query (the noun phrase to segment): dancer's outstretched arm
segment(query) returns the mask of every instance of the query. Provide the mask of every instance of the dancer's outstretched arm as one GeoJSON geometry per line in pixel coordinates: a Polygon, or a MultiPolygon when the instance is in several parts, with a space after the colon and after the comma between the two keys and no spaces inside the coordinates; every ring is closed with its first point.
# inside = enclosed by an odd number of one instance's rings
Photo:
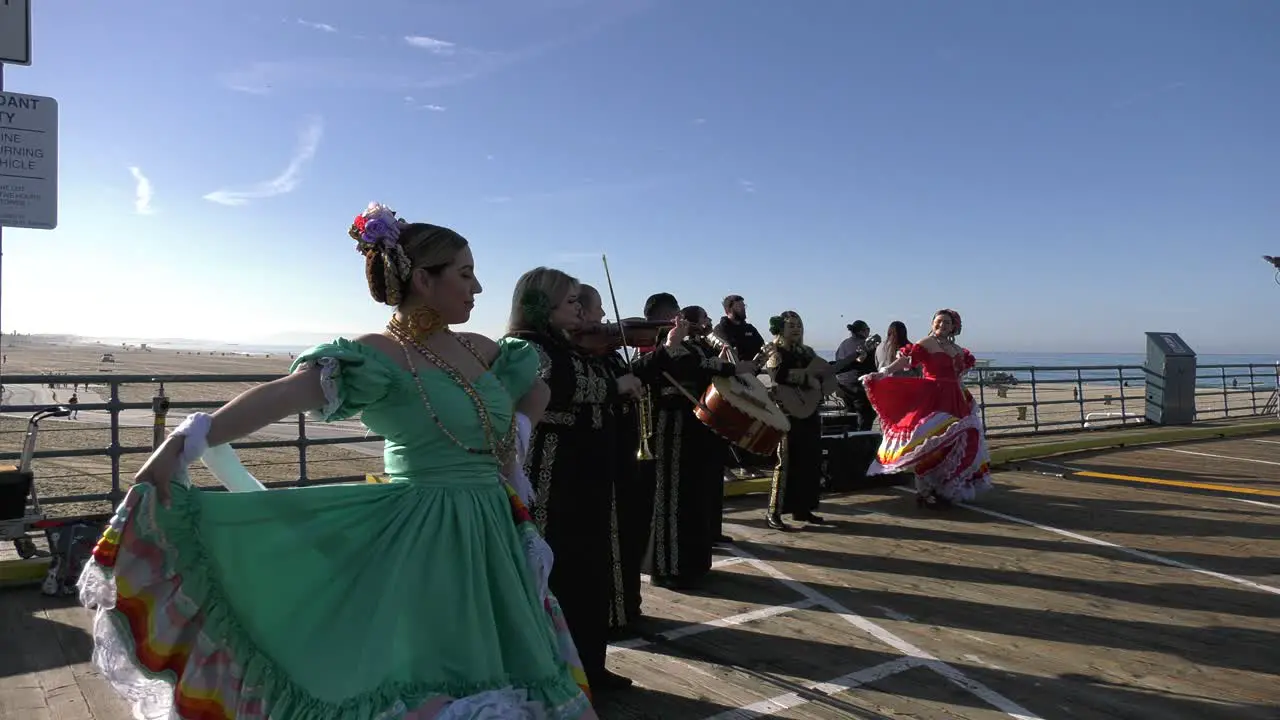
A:
{"type": "Polygon", "coordinates": [[[212,414],[207,439],[208,446],[217,446],[249,435],[272,423],[287,417],[324,407],[326,401],[321,384],[319,368],[310,368],[252,388],[241,394],[212,414]]]}
{"type": "MultiPolygon", "coordinates": [[[[201,432],[202,437],[196,441],[201,448],[225,444],[250,434],[280,419],[324,407],[326,401],[320,380],[320,368],[310,368],[247,390],[209,416],[202,416],[207,432],[201,432]]],[[[170,487],[175,473],[181,468],[188,432],[175,432],[151,455],[134,477],[135,483],[148,483],[154,485],[161,502],[167,504],[170,499],[170,487]]],[[[196,431],[197,425],[189,430],[196,431]]]]}

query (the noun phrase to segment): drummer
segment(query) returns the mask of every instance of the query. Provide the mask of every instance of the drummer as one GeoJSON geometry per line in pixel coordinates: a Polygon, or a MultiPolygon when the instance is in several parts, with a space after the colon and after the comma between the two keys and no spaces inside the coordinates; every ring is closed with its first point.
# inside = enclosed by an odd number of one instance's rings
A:
{"type": "Polygon", "coordinates": [[[660,372],[653,378],[644,377],[642,368],[634,371],[646,381],[652,381],[653,434],[650,445],[654,454],[655,489],[652,540],[643,566],[654,585],[672,589],[693,589],[710,570],[723,498],[723,480],[725,443],[694,415],[695,404],[690,398],[699,398],[716,376],[732,376],[749,369],[719,358],[716,349],[704,339],[711,327],[706,311],[697,306],[682,309],[664,343],[669,362],[658,364],[680,387],[673,386],[660,372]]]}
{"type": "MultiPolygon", "coordinates": [[[[795,521],[816,525],[826,524],[825,519],[813,513],[819,506],[822,455],[820,414],[816,405],[812,412],[803,417],[789,416],[791,428],[778,447],[778,461],[774,474],[766,521],[773,529],[787,531],[793,529],[782,520],[782,513],[790,513],[795,521]]],[[[807,370],[816,356],[815,350],[804,344],[804,326],[801,317],[795,311],[786,311],[770,319],[769,328],[774,337],[773,347],[766,362],[766,369],[775,385],[816,386],[820,381],[807,370]]]]}

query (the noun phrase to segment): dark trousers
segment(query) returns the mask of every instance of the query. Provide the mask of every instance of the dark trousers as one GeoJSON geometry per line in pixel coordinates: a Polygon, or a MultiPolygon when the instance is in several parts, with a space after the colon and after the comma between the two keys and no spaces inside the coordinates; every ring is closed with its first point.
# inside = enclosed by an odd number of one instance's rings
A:
{"type": "MultiPolygon", "coordinates": [[[[609,620],[609,602],[612,588],[609,573],[607,510],[600,513],[607,521],[601,526],[591,528],[589,532],[555,532],[555,523],[548,523],[547,541],[556,555],[548,585],[559,602],[589,681],[598,677],[604,672],[609,620]]],[[[566,519],[571,522],[584,517],[579,516],[566,519]]]]}
{"type": "Polygon", "coordinates": [[[860,385],[855,386],[847,385],[839,385],[839,393],[848,411],[856,417],[858,431],[869,431],[872,427],[877,415],[867,396],[865,388],[860,385]]]}
{"type": "Polygon", "coordinates": [[[619,541],[623,582],[624,606],[627,621],[632,622],[641,615],[641,567],[651,536],[655,488],[654,461],[640,461],[632,483],[619,484],[617,501],[619,530],[619,541]]]}

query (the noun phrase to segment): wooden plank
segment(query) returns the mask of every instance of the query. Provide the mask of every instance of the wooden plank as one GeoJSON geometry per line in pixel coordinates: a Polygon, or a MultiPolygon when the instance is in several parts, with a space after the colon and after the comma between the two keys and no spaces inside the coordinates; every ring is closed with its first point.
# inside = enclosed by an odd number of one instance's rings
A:
{"type": "MultiPolygon", "coordinates": [[[[885,490],[825,499],[823,511],[834,525],[781,534],[764,527],[760,498],[736,498],[727,509],[727,519],[742,548],[841,605],[1043,718],[1070,717],[1275,720],[1280,699],[1280,598],[1254,589],[1126,555],[1116,550],[963,509],[942,513],[919,510],[901,493],[885,490]]],[[[610,667],[637,680],[639,687],[601,701],[602,718],[701,719],[899,659],[900,653],[821,606],[772,611],[801,597],[748,562],[718,568],[697,593],[645,587],[650,634],[683,627],[681,638],[609,655],[610,667]],[[701,631],[707,623],[726,617],[746,618],[736,625],[701,631]]],[[[998,489],[976,501],[978,506],[1259,582],[1280,583],[1280,513],[1206,493],[1005,471],[997,476],[998,489]]],[[[0,720],[128,720],[127,709],[89,664],[91,615],[68,600],[48,599],[32,589],[0,591],[0,720]]],[[[989,720],[1008,716],[928,667],[914,667],[776,713],[783,718],[936,717],[989,720]]],[[[1124,451],[1089,456],[1098,463],[1130,463],[1135,470],[1185,472],[1205,479],[1237,472],[1206,458],[1148,450],[1124,451]]],[[[1238,445],[1203,444],[1204,452],[1280,458],[1280,448],[1240,449],[1238,445]]]]}
{"type": "Polygon", "coordinates": [[[656,647],[610,655],[611,669],[635,680],[638,686],[633,690],[604,698],[598,704],[601,717],[610,719],[669,718],[702,718],[758,701],[778,690],[747,686],[729,669],[697,659],[660,651],[656,647]]]}
{"type": "Polygon", "coordinates": [[[92,626],[95,615],[76,603],[66,603],[46,611],[46,615],[55,625],[55,633],[69,665],[69,669],[91,720],[129,720],[132,716],[129,706],[108,684],[92,663],[92,626]]]}
{"type": "Polygon", "coordinates": [[[39,670],[57,667],[62,663],[55,640],[47,623],[38,616],[39,607],[35,599],[38,595],[28,590],[0,590],[0,626],[4,633],[4,642],[0,649],[0,720],[52,720],[45,690],[38,676],[39,670]]]}
{"type": "MultiPolygon", "coordinates": [[[[1050,692],[1027,694],[1026,687],[1067,685],[1056,678],[1075,676],[1090,683],[1133,687],[1134,691],[1200,698],[1183,704],[1182,714],[1227,707],[1246,715],[1280,699],[1274,676],[1280,665],[1276,626],[1280,605],[1270,596],[1182,570],[1119,557],[1106,548],[1049,537],[1034,529],[986,519],[965,511],[925,515],[900,498],[863,496],[829,502],[827,516],[847,523],[841,531],[767,535],[769,542],[751,548],[786,572],[878,622],[969,674],[990,675],[989,686],[1030,708],[1066,700],[1050,692]],[[883,512],[876,515],[848,514],[861,506],[883,512]]],[[[1033,478],[1037,492],[997,493],[978,502],[1050,524],[1064,524],[1064,517],[1115,529],[1113,540],[1148,545],[1157,553],[1203,518],[1137,511],[1117,488],[1084,488],[1068,481],[1033,478]],[[1100,494],[1106,501],[1082,510],[1079,495],[1100,494]],[[1021,499],[1014,508],[1003,507],[1013,496],[1021,499]]],[[[1208,562],[1229,559],[1229,552],[1257,555],[1262,541],[1247,536],[1242,543],[1204,535],[1225,535],[1223,528],[1209,528],[1184,541],[1208,562]]],[[[1128,702],[1118,693],[1100,693],[1094,716],[1105,716],[1110,702],[1121,712],[1128,702]]],[[[1269,530],[1236,533],[1280,537],[1280,522],[1269,530]]],[[[1081,532],[1079,523],[1062,525],[1081,532]]]]}

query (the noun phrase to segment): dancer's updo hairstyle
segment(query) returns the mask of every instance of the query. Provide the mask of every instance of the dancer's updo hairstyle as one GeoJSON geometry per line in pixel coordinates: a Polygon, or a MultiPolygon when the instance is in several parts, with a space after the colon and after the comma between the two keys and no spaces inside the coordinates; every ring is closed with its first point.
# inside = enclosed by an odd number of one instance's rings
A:
{"type": "Polygon", "coordinates": [[[368,209],[358,217],[349,230],[349,236],[357,241],[357,251],[364,255],[366,276],[371,297],[381,304],[398,306],[406,300],[410,288],[413,270],[422,268],[432,275],[438,275],[455,260],[458,254],[468,246],[468,241],[452,229],[425,223],[407,223],[396,217],[395,213],[383,205],[371,203],[368,209]]]}
{"type": "Polygon", "coordinates": [[[554,335],[550,324],[552,311],[580,286],[580,280],[560,270],[541,266],[525,272],[515,284],[508,324],[508,332],[535,332],[554,335]]]}
{"type": "Polygon", "coordinates": [[[947,315],[951,320],[953,324],[952,336],[958,336],[961,334],[962,326],[961,316],[957,311],[947,308],[936,311],[933,317],[935,318],[940,315],[947,315]]]}
{"type": "Polygon", "coordinates": [[[776,337],[780,337],[784,332],[787,319],[802,320],[800,316],[796,311],[788,310],[778,315],[770,317],[769,322],[769,330],[770,334],[776,337]]]}

